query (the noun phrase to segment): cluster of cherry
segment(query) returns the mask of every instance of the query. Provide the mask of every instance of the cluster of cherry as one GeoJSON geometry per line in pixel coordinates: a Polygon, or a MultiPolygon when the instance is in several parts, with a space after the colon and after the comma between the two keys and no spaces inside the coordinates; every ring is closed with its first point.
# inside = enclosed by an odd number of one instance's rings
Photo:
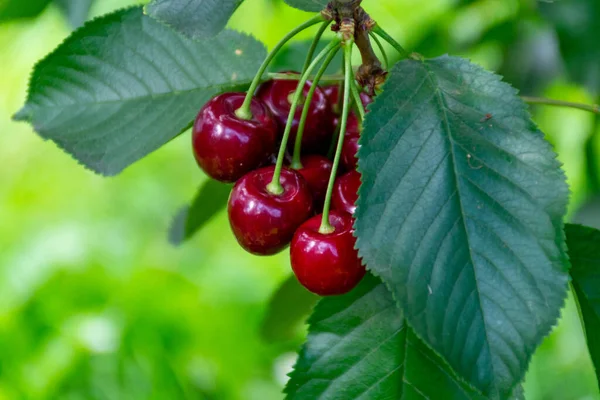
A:
{"type": "MultiPolygon", "coordinates": [[[[246,97],[246,93],[225,93],[211,99],[200,111],[193,127],[193,149],[198,164],[211,178],[224,182],[235,182],[228,204],[228,214],[231,227],[240,245],[252,254],[271,255],[281,251],[290,244],[292,269],[301,284],[311,291],[320,295],[338,295],[348,292],[360,282],[366,271],[356,252],[352,214],[355,210],[360,176],[356,169],[360,122],[354,111],[349,114],[341,156],[341,174],[337,177],[326,212],[329,222],[328,231],[323,231],[322,215],[316,215],[323,210],[333,165],[327,155],[339,129],[339,85],[315,88],[304,124],[300,145],[303,157],[294,163],[286,150],[286,166],[278,170],[276,166],[277,153],[291,109],[291,102],[299,83],[295,80],[276,79],[262,83],[250,103],[251,118],[242,118],[239,114],[246,97]],[[274,181],[278,180],[277,190],[272,190],[274,181]]],[[[288,149],[292,152],[301,121],[302,107],[298,107],[293,120],[288,149]]],[[[364,93],[360,95],[364,106],[373,101],[364,93]]],[[[311,87],[311,82],[307,82],[303,90],[305,99],[311,87]]]]}

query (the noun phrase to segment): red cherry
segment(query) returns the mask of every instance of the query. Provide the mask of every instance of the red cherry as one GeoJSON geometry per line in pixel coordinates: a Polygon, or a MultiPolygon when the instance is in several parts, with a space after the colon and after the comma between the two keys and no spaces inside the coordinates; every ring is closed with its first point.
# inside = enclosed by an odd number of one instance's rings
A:
{"type": "Polygon", "coordinates": [[[305,179],[313,194],[315,209],[322,209],[332,169],[332,162],[326,157],[318,155],[306,155],[301,158],[302,168],[297,171],[305,178],[305,179]]]}
{"type": "Polygon", "coordinates": [[[322,216],[313,217],[302,225],[295,233],[291,246],[291,262],[292,268],[299,282],[311,292],[324,296],[345,294],[354,288],[364,276],[366,271],[355,249],[356,240],[353,235],[353,221],[350,215],[337,211],[332,211],[329,217],[330,223],[336,230],[330,234],[323,234],[319,232],[322,216]]]}
{"type": "MultiPolygon", "coordinates": [[[[327,150],[331,140],[333,129],[333,118],[327,98],[321,89],[317,88],[314,94],[309,110],[302,139],[302,145],[303,149],[309,152],[323,153],[327,150]]],[[[269,108],[278,121],[282,133],[285,128],[291,108],[290,101],[294,94],[298,85],[298,81],[288,80],[271,80],[261,85],[258,90],[257,95],[269,108]]],[[[301,105],[297,107],[288,144],[289,148],[293,148],[303,107],[301,105]]],[[[311,86],[311,82],[306,82],[302,95],[306,96],[311,86]]]]}
{"type": "Polygon", "coordinates": [[[347,134],[343,144],[342,151],[342,164],[347,171],[356,170],[358,161],[357,154],[360,147],[359,142],[360,137],[356,134],[347,134]]]}
{"type": "Polygon", "coordinates": [[[358,193],[361,183],[361,175],[355,169],[338,178],[335,183],[332,198],[332,208],[340,211],[344,211],[350,214],[354,214],[356,207],[356,202],[358,199],[358,193]]]}
{"type": "Polygon", "coordinates": [[[234,234],[240,245],[249,252],[258,255],[270,255],[275,254],[284,249],[290,242],[296,229],[312,215],[313,198],[309,188],[303,177],[294,170],[283,168],[281,174],[281,181],[284,191],[281,195],[272,194],[267,190],[267,186],[272,180],[275,168],[271,166],[250,172],[235,184],[230,196],[228,206],[229,221],[234,234]]]}
{"type": "MultiPolygon", "coordinates": [[[[334,126],[337,126],[339,123],[339,114],[341,114],[341,110],[336,110],[338,104],[339,98],[339,85],[332,85],[324,88],[324,92],[332,105],[332,110],[336,116],[334,119],[334,126]]],[[[346,132],[347,135],[360,135],[361,126],[357,115],[356,115],[355,111],[351,111],[348,117],[346,132]]],[[[368,94],[361,92],[360,95],[362,103],[365,108],[374,101],[368,94]]]]}
{"type": "Polygon", "coordinates": [[[244,120],[237,117],[235,111],[243,104],[245,97],[245,93],[225,93],[213,98],[202,108],[197,117],[193,129],[192,141],[195,158],[198,164],[208,175],[217,180],[225,182],[233,182],[265,163],[269,156],[274,152],[278,135],[277,123],[264,103],[256,98],[252,99],[251,105],[252,119],[244,120]]]}

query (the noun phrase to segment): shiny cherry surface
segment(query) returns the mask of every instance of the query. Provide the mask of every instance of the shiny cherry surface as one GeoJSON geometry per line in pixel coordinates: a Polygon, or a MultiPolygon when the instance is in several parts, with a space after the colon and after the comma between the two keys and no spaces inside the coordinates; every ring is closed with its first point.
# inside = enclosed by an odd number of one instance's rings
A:
{"type": "Polygon", "coordinates": [[[313,201],[312,194],[304,178],[298,172],[283,167],[281,174],[281,183],[285,192],[279,195],[274,195],[267,190],[267,186],[271,181],[274,174],[274,166],[269,166],[249,173],[236,182],[231,193],[228,204],[228,215],[232,230],[239,244],[248,252],[259,255],[270,255],[278,253],[289,244],[297,228],[311,216],[313,211],[313,201]]]}
{"type": "MultiPolygon", "coordinates": [[[[330,105],[322,89],[317,88],[312,99],[303,134],[302,141],[302,149],[311,152],[317,152],[321,153],[327,151],[333,132],[333,116],[330,105]]],[[[283,133],[286,125],[291,108],[291,100],[298,85],[298,81],[290,80],[271,80],[261,85],[257,92],[257,97],[261,99],[269,108],[279,124],[280,133],[283,133]]],[[[295,114],[288,144],[288,148],[293,148],[302,112],[302,103],[297,108],[295,114]]],[[[303,88],[303,95],[306,96],[312,84],[308,81],[303,88]]]]}
{"type": "Polygon", "coordinates": [[[355,169],[338,178],[335,183],[332,198],[332,208],[339,211],[343,211],[353,215],[356,208],[356,202],[358,199],[358,193],[361,183],[361,175],[355,169]]]}
{"type": "Polygon", "coordinates": [[[251,105],[252,119],[244,120],[237,117],[235,111],[244,103],[245,93],[226,93],[215,97],[208,102],[198,114],[193,128],[192,141],[194,153],[197,163],[210,177],[223,182],[234,182],[247,173],[264,164],[275,149],[278,136],[278,124],[267,107],[261,100],[253,99],[251,105]]]}
{"type": "Polygon", "coordinates": [[[342,151],[341,161],[343,166],[346,171],[356,170],[358,161],[357,155],[359,148],[359,141],[360,137],[356,134],[349,135],[347,134],[343,144],[342,151]]]}
{"type": "Polygon", "coordinates": [[[330,234],[323,234],[319,232],[322,216],[313,217],[302,225],[296,232],[292,241],[290,253],[292,269],[300,283],[310,291],[322,296],[339,295],[349,292],[359,283],[364,276],[366,271],[355,249],[355,239],[353,235],[353,221],[349,214],[337,211],[332,211],[329,216],[330,224],[336,229],[330,234]]]}
{"type": "Polygon", "coordinates": [[[314,206],[315,210],[322,210],[332,168],[332,162],[326,157],[319,155],[306,155],[301,158],[302,168],[297,171],[305,178],[305,179],[313,195],[314,201],[314,206]]]}

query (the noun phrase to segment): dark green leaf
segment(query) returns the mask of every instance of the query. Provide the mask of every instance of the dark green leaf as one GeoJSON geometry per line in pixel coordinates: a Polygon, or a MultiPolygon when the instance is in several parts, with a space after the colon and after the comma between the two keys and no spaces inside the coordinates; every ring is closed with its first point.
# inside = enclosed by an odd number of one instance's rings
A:
{"type": "Polygon", "coordinates": [[[405,324],[402,313],[396,306],[391,294],[378,279],[369,274],[355,290],[344,296],[326,298],[320,301],[309,321],[310,325],[307,341],[300,354],[286,389],[287,399],[302,400],[352,400],[441,399],[484,399],[475,390],[458,381],[451,369],[444,362],[419,340],[412,330],[405,324]]]}
{"type": "Polygon", "coordinates": [[[555,323],[566,296],[568,259],[566,255],[562,219],[566,211],[568,191],[564,175],[550,146],[532,122],[526,108],[513,89],[498,77],[460,58],[442,57],[427,61],[405,60],[394,67],[382,93],[370,108],[361,141],[359,168],[363,175],[357,214],[357,245],[367,266],[389,286],[415,332],[448,361],[454,370],[490,398],[506,398],[523,378],[532,354],[555,323]]]}
{"type": "Polygon", "coordinates": [[[38,15],[44,10],[51,0],[0,0],[0,22],[8,21],[13,19],[30,18],[36,17],[38,15]]]}
{"type": "MultiPolygon", "coordinates": [[[[295,71],[301,71],[309,49],[312,43],[312,40],[294,42],[289,45],[284,47],[275,57],[270,65],[270,72],[295,71]]],[[[341,70],[342,60],[342,52],[338,52],[325,72],[328,74],[333,74],[341,70]]],[[[325,40],[321,40],[318,45],[315,54],[317,54],[326,47],[329,42],[325,40]]]]}
{"type": "Polygon", "coordinates": [[[225,184],[209,179],[200,188],[191,205],[184,207],[177,215],[174,219],[169,232],[169,241],[175,245],[179,245],[194,236],[208,222],[218,213],[226,207],[228,199],[231,189],[231,185],[225,184]]]}
{"type": "Polygon", "coordinates": [[[304,11],[318,12],[322,10],[326,7],[330,0],[284,0],[286,4],[304,11]]]}
{"type": "Polygon", "coordinates": [[[589,351],[594,364],[598,380],[600,384],[600,231],[592,228],[576,225],[567,225],[566,229],[567,241],[572,267],[571,272],[572,280],[584,325],[589,351]]]}
{"type": "Polygon", "coordinates": [[[265,48],[251,37],[232,31],[226,31],[206,42],[192,42],[143,14],[140,7],[116,12],[93,21],[76,31],[56,50],[36,66],[30,84],[30,90],[26,104],[14,118],[31,122],[36,130],[43,138],[52,140],[87,167],[101,174],[113,175],[160,147],[189,127],[199,109],[213,96],[221,92],[235,90],[248,85],[265,56],[265,48]]]}
{"type": "Polygon", "coordinates": [[[600,91],[600,47],[597,43],[597,39],[600,34],[600,2],[596,0],[562,0],[551,2],[539,2],[540,10],[547,20],[553,24],[558,35],[560,46],[568,71],[572,78],[578,82],[586,85],[598,95],[600,91]]]}
{"type": "Polygon", "coordinates": [[[69,22],[73,28],[77,28],[84,24],[84,23],[88,18],[91,6],[94,0],[54,0],[57,5],[63,12],[67,18],[69,22]]]}
{"type": "Polygon", "coordinates": [[[295,276],[290,276],[278,289],[270,299],[261,330],[262,336],[268,342],[291,340],[297,332],[299,327],[304,323],[319,298],[304,288],[297,280],[295,276]]]}
{"type": "Polygon", "coordinates": [[[144,8],[147,14],[176,30],[193,39],[208,38],[216,35],[224,29],[231,16],[244,0],[153,0],[144,8]]]}

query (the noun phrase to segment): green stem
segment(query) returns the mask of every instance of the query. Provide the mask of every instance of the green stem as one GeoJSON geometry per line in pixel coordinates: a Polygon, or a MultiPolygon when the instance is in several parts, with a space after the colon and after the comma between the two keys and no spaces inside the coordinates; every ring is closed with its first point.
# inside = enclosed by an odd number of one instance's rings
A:
{"type": "Polygon", "coordinates": [[[353,78],[352,80],[351,88],[354,101],[355,105],[359,113],[359,116],[362,122],[364,120],[366,112],[360,96],[360,94],[357,83],[353,78]]]}
{"type": "Polygon", "coordinates": [[[339,47],[335,47],[330,52],[318,71],[307,95],[305,101],[296,136],[293,157],[291,165],[291,168],[296,169],[302,169],[301,158],[301,151],[303,134],[310,109],[311,103],[320,80],[329,65],[339,50],[339,47]]]}
{"type": "MultiPolygon", "coordinates": [[[[301,80],[302,74],[294,73],[268,73],[267,75],[268,79],[286,80],[297,81],[301,80]]],[[[336,83],[344,81],[344,76],[339,74],[333,74],[331,75],[325,75],[321,78],[321,82],[332,82],[336,83]]],[[[314,80],[314,76],[309,76],[308,80],[314,80]]]]}
{"type": "Polygon", "coordinates": [[[372,32],[368,33],[373,40],[374,40],[378,47],[381,53],[384,60],[384,66],[386,70],[389,68],[389,60],[387,54],[383,45],[377,36],[372,32]]]}
{"type": "Polygon", "coordinates": [[[578,103],[564,101],[544,98],[532,97],[526,96],[522,96],[523,101],[530,104],[536,104],[552,106],[571,108],[577,109],[594,113],[595,114],[600,114],[600,105],[595,104],[593,105],[578,103]]]}
{"type": "Polygon", "coordinates": [[[327,28],[330,25],[331,21],[325,21],[321,26],[318,31],[314,38],[310,48],[309,49],[304,65],[302,69],[302,73],[304,73],[310,65],[311,62],[317,47],[324,32],[327,28]]]}
{"type": "Polygon", "coordinates": [[[329,182],[324,205],[321,225],[318,231],[322,234],[330,234],[336,230],[331,224],[329,220],[329,215],[331,202],[337,171],[339,167],[346,128],[350,109],[351,82],[353,78],[352,73],[352,58],[353,42],[349,41],[344,44],[345,74],[343,109],[341,119],[341,128],[329,182]]]}
{"type": "Polygon", "coordinates": [[[280,41],[268,55],[259,69],[248,91],[244,102],[240,108],[236,112],[236,116],[241,119],[248,120],[252,119],[251,104],[253,95],[261,81],[264,74],[270,63],[275,56],[288,41],[302,31],[324,20],[324,18],[320,13],[291,31],[280,41]]]}
{"type": "Polygon", "coordinates": [[[334,38],[330,44],[317,55],[305,72],[299,82],[293,97],[287,122],[280,147],[272,181],[267,186],[267,190],[274,195],[279,195],[283,193],[283,188],[280,182],[280,176],[285,156],[285,152],[291,131],[297,107],[301,99],[304,87],[310,74],[323,59],[334,49],[341,43],[341,38],[339,35],[334,38]]]}
{"type": "Polygon", "coordinates": [[[372,31],[383,39],[391,45],[397,50],[400,55],[402,59],[407,58],[409,57],[409,53],[397,42],[384,30],[378,25],[375,25],[372,31]]]}

